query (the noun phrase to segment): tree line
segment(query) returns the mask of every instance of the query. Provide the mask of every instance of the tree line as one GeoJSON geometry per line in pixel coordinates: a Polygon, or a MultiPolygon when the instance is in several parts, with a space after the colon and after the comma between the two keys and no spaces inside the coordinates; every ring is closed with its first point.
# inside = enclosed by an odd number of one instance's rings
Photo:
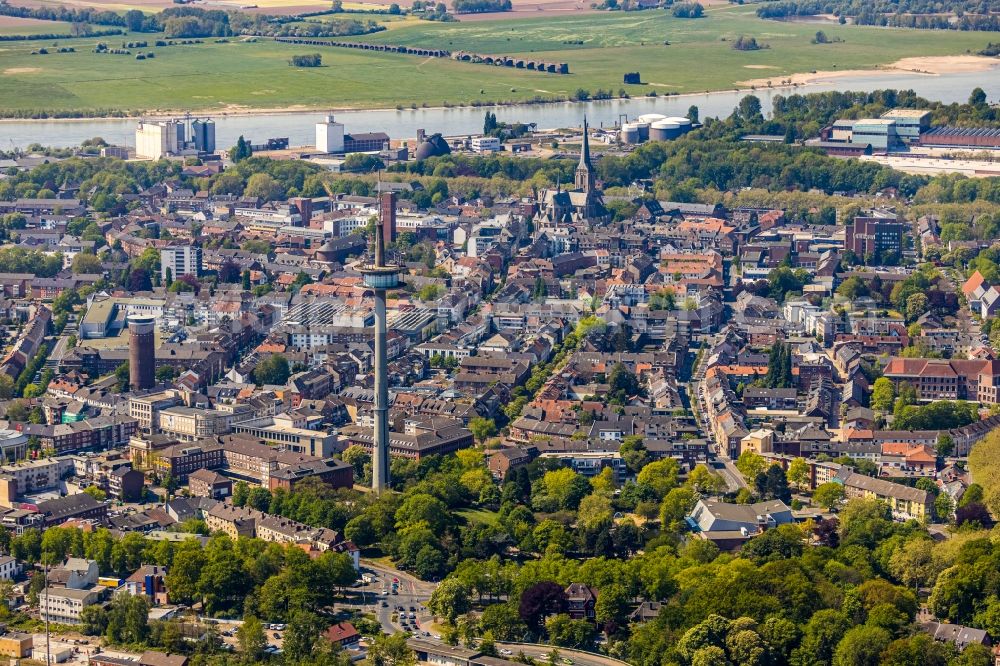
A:
{"type": "Polygon", "coordinates": [[[851,18],[855,24],[930,29],[940,29],[994,31],[1000,30],[1000,16],[996,12],[996,5],[986,0],[950,0],[943,2],[935,0],[822,0],[785,0],[777,2],[765,2],[757,10],[757,15],[762,18],[782,18],[792,16],[812,16],[826,14],[837,15],[843,24],[846,18],[851,18]]]}
{"type": "Polygon", "coordinates": [[[471,13],[502,12],[510,11],[512,8],[511,0],[453,0],[452,5],[452,9],[456,14],[471,13]]]}

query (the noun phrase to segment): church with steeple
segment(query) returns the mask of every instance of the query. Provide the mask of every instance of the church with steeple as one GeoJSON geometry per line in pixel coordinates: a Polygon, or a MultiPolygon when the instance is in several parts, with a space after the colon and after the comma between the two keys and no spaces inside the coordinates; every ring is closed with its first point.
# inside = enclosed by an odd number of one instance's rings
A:
{"type": "Polygon", "coordinates": [[[556,189],[543,190],[539,197],[539,218],[541,222],[557,226],[562,223],[569,224],[579,222],[601,223],[609,220],[610,216],[604,205],[601,191],[596,186],[596,178],[590,154],[587,118],[584,117],[582,143],[579,162],[574,173],[574,189],[565,189],[559,184],[556,189]]]}

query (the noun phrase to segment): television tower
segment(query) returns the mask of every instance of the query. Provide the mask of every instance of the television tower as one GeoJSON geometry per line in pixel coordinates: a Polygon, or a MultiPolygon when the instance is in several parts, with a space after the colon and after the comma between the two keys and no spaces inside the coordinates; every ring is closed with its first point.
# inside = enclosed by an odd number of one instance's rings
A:
{"type": "Polygon", "coordinates": [[[389,487],[389,451],[387,357],[386,290],[398,287],[400,283],[399,277],[400,267],[393,265],[386,265],[383,226],[381,219],[375,228],[374,264],[364,264],[359,271],[363,274],[365,287],[373,289],[375,300],[375,385],[374,408],[375,422],[372,455],[372,488],[375,493],[380,493],[389,487]]]}

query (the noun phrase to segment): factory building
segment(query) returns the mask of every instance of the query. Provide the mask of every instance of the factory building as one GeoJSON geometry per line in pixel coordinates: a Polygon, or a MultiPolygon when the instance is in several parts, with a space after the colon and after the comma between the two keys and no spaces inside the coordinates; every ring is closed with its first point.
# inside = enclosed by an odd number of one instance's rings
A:
{"type": "Polygon", "coordinates": [[[154,159],[159,159],[165,156],[178,153],[183,147],[185,138],[184,124],[179,121],[170,120],[156,122],[140,121],[136,131],[136,156],[154,159]]]}
{"type": "Polygon", "coordinates": [[[962,147],[990,149],[1000,148],[1000,128],[979,128],[949,127],[945,126],[933,129],[921,135],[919,142],[921,146],[936,147],[962,147]]]}
{"type": "Polygon", "coordinates": [[[914,109],[893,109],[882,114],[881,119],[894,121],[896,134],[900,140],[906,143],[916,143],[922,134],[930,129],[930,113],[924,110],[914,109]]]}
{"type": "Polygon", "coordinates": [[[471,141],[471,148],[474,152],[479,153],[495,152],[503,150],[502,149],[500,138],[488,136],[484,136],[482,137],[474,137],[471,141]]]}
{"type": "Polygon", "coordinates": [[[874,152],[885,152],[898,146],[900,142],[896,122],[890,119],[860,119],[854,121],[850,143],[859,144],[870,144],[874,152]]]}
{"type": "MultiPolygon", "coordinates": [[[[865,154],[876,153],[884,153],[901,146],[902,142],[897,130],[897,125],[895,119],[883,117],[853,120],[838,120],[820,131],[820,141],[827,147],[837,143],[854,145],[860,147],[865,154]]],[[[906,125],[908,135],[912,133],[912,125],[906,125]]]]}
{"type": "Polygon", "coordinates": [[[208,119],[196,119],[191,124],[191,136],[188,140],[187,124],[186,120],[140,121],[136,130],[136,155],[141,158],[158,159],[174,155],[191,154],[195,152],[204,153],[211,153],[215,151],[216,145],[214,120],[208,119]]]}
{"type": "Polygon", "coordinates": [[[325,153],[344,153],[344,124],[336,122],[334,116],[331,114],[326,116],[323,122],[316,124],[316,150],[325,153]]]}
{"type": "Polygon", "coordinates": [[[345,134],[345,125],[336,121],[335,117],[331,114],[326,116],[323,122],[315,124],[316,134],[315,147],[318,152],[330,154],[345,154],[361,152],[373,152],[383,150],[389,142],[389,137],[385,132],[345,134]]]}

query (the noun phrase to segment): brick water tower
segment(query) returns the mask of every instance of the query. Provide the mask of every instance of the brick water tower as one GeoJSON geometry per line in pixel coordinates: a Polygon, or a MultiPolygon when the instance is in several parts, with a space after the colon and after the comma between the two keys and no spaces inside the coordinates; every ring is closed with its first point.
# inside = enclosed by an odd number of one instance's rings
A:
{"type": "Polygon", "coordinates": [[[151,389],[155,384],[155,321],[153,317],[141,315],[130,315],[128,319],[129,337],[129,360],[130,384],[132,391],[139,391],[151,389]]]}

